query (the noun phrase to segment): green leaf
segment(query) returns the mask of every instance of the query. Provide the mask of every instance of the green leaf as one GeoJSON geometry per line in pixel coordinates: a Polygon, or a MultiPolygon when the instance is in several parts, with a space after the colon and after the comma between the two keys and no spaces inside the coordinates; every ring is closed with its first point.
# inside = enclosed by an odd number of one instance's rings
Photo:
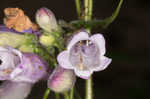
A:
{"type": "Polygon", "coordinates": [[[123,2],[123,0],[120,0],[119,4],[118,5],[118,6],[115,11],[112,15],[111,17],[110,15],[110,17],[103,20],[103,28],[107,28],[116,18],[119,14],[121,6],[122,6],[123,2]]]}
{"type": "MultiPolygon", "coordinates": [[[[97,27],[101,27],[105,29],[106,28],[115,20],[118,15],[120,11],[120,9],[123,3],[123,0],[120,0],[120,1],[117,8],[116,9],[112,15],[112,16],[109,17],[103,20],[95,20],[87,21],[81,20],[71,21],[70,23],[70,27],[75,27],[75,29],[82,28],[80,27],[85,28],[90,28],[97,27]]],[[[68,26],[69,28],[69,25],[68,26]]]]}

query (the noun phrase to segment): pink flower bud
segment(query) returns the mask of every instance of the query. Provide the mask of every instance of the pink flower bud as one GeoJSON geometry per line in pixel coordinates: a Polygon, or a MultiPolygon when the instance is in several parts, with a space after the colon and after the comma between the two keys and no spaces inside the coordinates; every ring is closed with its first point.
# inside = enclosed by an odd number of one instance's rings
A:
{"type": "Polygon", "coordinates": [[[57,30],[58,26],[57,25],[56,19],[53,13],[51,13],[53,12],[46,8],[41,8],[37,11],[36,16],[36,20],[40,27],[46,31],[51,32],[55,30],[57,30]]]}
{"type": "Polygon", "coordinates": [[[59,66],[53,71],[53,72],[50,76],[48,82],[48,87],[55,92],[61,93],[67,91],[73,87],[75,83],[76,79],[74,72],[72,70],[64,69],[59,66]]]}

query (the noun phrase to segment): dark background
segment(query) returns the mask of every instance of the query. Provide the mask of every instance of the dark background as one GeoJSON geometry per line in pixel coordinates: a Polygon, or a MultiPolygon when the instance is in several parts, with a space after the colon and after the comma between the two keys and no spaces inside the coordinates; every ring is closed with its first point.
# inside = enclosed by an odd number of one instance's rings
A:
{"type": "MultiPolygon", "coordinates": [[[[149,96],[150,80],[149,78],[150,74],[150,64],[149,66],[150,58],[150,19],[150,0],[124,0],[124,3],[122,7],[119,15],[115,21],[105,30],[97,29],[93,31],[97,32],[101,31],[104,35],[106,39],[107,43],[107,55],[113,59],[112,64],[105,71],[99,72],[94,74],[94,93],[95,99],[149,99],[150,95],[149,96]]],[[[7,7],[17,7],[22,8],[29,17],[34,21],[35,19],[34,17],[37,9],[44,6],[52,10],[55,14],[58,19],[63,19],[67,21],[75,20],[77,19],[75,7],[74,0],[0,0],[0,21],[2,24],[4,15],[2,10],[7,7]]],[[[103,19],[112,14],[120,0],[94,0],[94,18],[99,19],[103,19]]],[[[42,96],[46,87],[46,82],[42,82],[35,85],[28,99],[42,99],[42,96]]],[[[78,90],[82,97],[84,96],[84,80],[78,79],[76,85],[78,90]]]]}

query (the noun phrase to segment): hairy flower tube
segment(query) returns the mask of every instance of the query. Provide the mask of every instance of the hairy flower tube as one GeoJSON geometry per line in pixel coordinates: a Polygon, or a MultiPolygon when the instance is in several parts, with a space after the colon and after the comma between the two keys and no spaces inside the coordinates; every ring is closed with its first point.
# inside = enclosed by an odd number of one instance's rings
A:
{"type": "Polygon", "coordinates": [[[0,99],[26,99],[26,98],[31,91],[31,89],[33,85],[32,83],[24,82],[21,83],[19,82],[5,81],[0,87],[0,99]]]}
{"type": "Polygon", "coordinates": [[[25,98],[29,93],[34,83],[38,82],[40,80],[45,79],[45,76],[46,78],[48,74],[47,71],[47,65],[44,60],[43,60],[39,57],[36,55],[32,53],[22,53],[19,51],[15,49],[8,47],[0,47],[0,80],[4,81],[4,82],[0,88],[0,99],[10,99],[11,96],[11,99],[25,99],[25,98]]]}
{"type": "Polygon", "coordinates": [[[44,30],[48,32],[52,32],[58,29],[58,27],[56,19],[53,13],[53,12],[46,8],[41,8],[37,11],[36,16],[36,20],[40,27],[44,30]]]}
{"type": "Polygon", "coordinates": [[[58,66],[53,72],[50,76],[48,82],[48,87],[55,92],[61,93],[67,91],[73,87],[75,83],[76,79],[74,72],[74,71],[62,68],[63,67],[58,66]]]}
{"type": "Polygon", "coordinates": [[[88,79],[90,76],[95,71],[101,71],[105,69],[111,63],[111,59],[104,56],[105,52],[106,52],[105,45],[105,40],[102,34],[95,34],[90,37],[89,37],[88,33],[84,31],[80,31],[80,32],[73,36],[72,40],[69,43],[67,47],[67,50],[60,53],[57,58],[59,65],[66,69],[72,69],[74,70],[76,75],[84,79],[88,79]]]}
{"type": "Polygon", "coordinates": [[[24,52],[33,52],[34,50],[34,49],[31,44],[33,42],[33,38],[39,37],[41,34],[39,31],[32,31],[32,28],[31,31],[26,31],[26,33],[22,32],[18,32],[13,29],[10,29],[4,25],[0,25],[0,46],[10,46],[14,48],[18,48],[20,50],[24,52]],[[31,43],[28,43],[29,42],[31,43]]]}
{"type": "Polygon", "coordinates": [[[25,35],[18,34],[13,32],[1,32],[0,30],[0,46],[10,46],[14,48],[21,46],[27,42],[27,37],[26,39],[25,35]]]}

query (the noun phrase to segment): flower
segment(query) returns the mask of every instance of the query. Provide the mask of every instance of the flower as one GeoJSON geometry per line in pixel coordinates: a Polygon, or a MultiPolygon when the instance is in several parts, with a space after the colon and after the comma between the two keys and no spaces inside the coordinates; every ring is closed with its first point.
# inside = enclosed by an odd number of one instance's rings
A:
{"type": "Polygon", "coordinates": [[[48,87],[55,92],[61,93],[67,91],[73,87],[75,83],[76,79],[75,75],[73,70],[70,70],[62,68],[63,67],[58,66],[53,72],[50,76],[48,80],[48,87]]]}
{"type": "Polygon", "coordinates": [[[31,30],[36,31],[38,30],[38,26],[36,24],[32,23],[28,16],[23,13],[25,12],[21,9],[17,8],[5,8],[4,11],[5,16],[4,21],[4,23],[6,26],[7,27],[10,29],[12,28],[17,31],[20,32],[27,32],[25,31],[29,32],[31,32],[33,31],[31,30]]]}
{"type": "Polygon", "coordinates": [[[80,31],[78,34],[74,35],[72,39],[69,43],[66,50],[62,52],[57,56],[57,60],[60,65],[61,66],[66,69],[72,69],[74,70],[76,75],[84,79],[88,79],[93,72],[96,71],[101,71],[105,69],[111,63],[111,59],[104,56],[105,52],[106,52],[105,45],[105,40],[102,34],[95,34],[90,37],[89,37],[88,33],[84,31],[80,31]]]}
{"type": "Polygon", "coordinates": [[[26,99],[26,98],[30,92],[33,85],[32,83],[22,82],[23,83],[18,82],[6,81],[0,86],[0,99],[26,99]]]}
{"type": "Polygon", "coordinates": [[[0,99],[25,99],[28,95],[30,92],[33,85],[40,80],[47,78],[47,64],[41,58],[36,55],[32,53],[22,53],[19,51],[15,49],[8,47],[0,47],[0,80],[5,80],[0,87],[0,99]]]}
{"type": "Polygon", "coordinates": [[[10,78],[10,73],[14,70],[12,69],[16,69],[15,68],[19,63],[20,59],[22,56],[22,54],[18,51],[13,49],[12,51],[10,48],[6,48],[0,47],[0,80],[9,80],[10,78]]]}
{"type": "Polygon", "coordinates": [[[47,69],[45,61],[44,61],[39,57],[36,55],[32,53],[22,53],[19,51],[15,49],[9,47],[3,48],[5,47],[0,47],[0,62],[1,60],[0,69],[0,80],[8,80],[18,82],[22,82],[35,83],[40,80],[47,76],[47,69]]]}
{"type": "Polygon", "coordinates": [[[57,30],[58,27],[55,16],[54,16],[53,12],[46,8],[41,8],[37,11],[36,16],[36,20],[40,27],[44,30],[48,32],[53,32],[51,31],[57,30]]]}
{"type": "Polygon", "coordinates": [[[47,69],[45,61],[40,58],[36,55],[32,53],[24,53],[22,56],[21,60],[23,60],[18,65],[13,71],[10,76],[10,77],[13,81],[20,82],[20,81],[22,82],[26,82],[35,83],[40,80],[45,78],[47,75],[47,69]]]}

